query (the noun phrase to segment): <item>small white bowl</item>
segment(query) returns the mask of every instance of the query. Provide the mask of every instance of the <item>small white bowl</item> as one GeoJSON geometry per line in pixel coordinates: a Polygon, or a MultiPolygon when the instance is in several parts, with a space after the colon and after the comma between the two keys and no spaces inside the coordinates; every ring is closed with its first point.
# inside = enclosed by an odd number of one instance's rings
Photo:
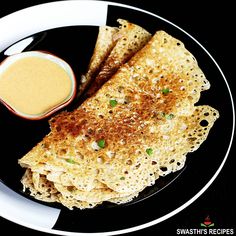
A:
{"type": "Polygon", "coordinates": [[[16,115],[26,119],[35,120],[39,120],[47,117],[51,115],[60,109],[64,108],[66,106],[70,103],[71,103],[74,98],[76,94],[76,79],[73,71],[69,64],[60,58],[48,52],[42,51],[26,51],[28,52],[24,52],[17,54],[11,55],[1,62],[0,67],[0,80],[1,78],[1,74],[11,65],[15,62],[24,58],[29,57],[36,57],[45,59],[55,63],[65,71],[69,77],[71,81],[71,90],[69,94],[66,99],[57,104],[46,111],[43,112],[38,114],[26,114],[21,111],[6,101],[0,96],[0,102],[6,106],[9,110],[10,111],[16,115]]]}

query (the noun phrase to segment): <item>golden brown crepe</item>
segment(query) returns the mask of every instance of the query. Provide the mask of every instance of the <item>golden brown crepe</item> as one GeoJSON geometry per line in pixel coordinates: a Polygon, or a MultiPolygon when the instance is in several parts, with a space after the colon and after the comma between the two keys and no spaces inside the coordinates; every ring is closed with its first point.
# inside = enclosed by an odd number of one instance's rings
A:
{"type": "Polygon", "coordinates": [[[82,94],[96,76],[98,73],[104,60],[106,59],[116,44],[117,38],[116,40],[115,35],[118,31],[118,28],[106,26],[100,26],[98,35],[94,51],[89,64],[87,73],[86,74],[82,76],[81,83],[80,88],[79,86],[78,96],[81,96],[82,94]]]}
{"type": "Polygon", "coordinates": [[[71,112],[63,112],[50,120],[51,131],[42,141],[23,157],[19,161],[21,166],[28,169],[22,180],[24,187],[29,188],[33,196],[44,201],[57,201],[69,208],[77,207],[82,209],[92,207],[105,201],[120,203],[131,201],[140,192],[145,188],[154,184],[159,177],[181,169],[184,165],[187,154],[196,150],[207,137],[210,130],[219,115],[215,109],[207,105],[195,106],[200,97],[201,92],[210,88],[210,84],[205,77],[192,54],[185,48],[183,43],[163,31],[157,31],[150,41],[113,75],[111,79],[100,88],[95,95],[88,99],[77,109],[71,112]]]}
{"type": "MultiPolygon", "coordinates": [[[[121,26],[117,32],[112,36],[114,44],[111,50],[108,54],[100,64],[101,67],[97,75],[95,74],[92,76],[96,75],[91,84],[91,85],[86,93],[86,96],[89,97],[93,95],[112,75],[116,73],[116,72],[120,67],[122,65],[126,62],[139,50],[150,40],[151,34],[141,27],[135,24],[129,22],[125,20],[119,19],[118,21],[121,26]]],[[[99,55],[100,49],[96,50],[96,46],[92,59],[98,55],[99,55]]],[[[91,69],[91,65],[88,72],[88,74],[91,69]]]]}

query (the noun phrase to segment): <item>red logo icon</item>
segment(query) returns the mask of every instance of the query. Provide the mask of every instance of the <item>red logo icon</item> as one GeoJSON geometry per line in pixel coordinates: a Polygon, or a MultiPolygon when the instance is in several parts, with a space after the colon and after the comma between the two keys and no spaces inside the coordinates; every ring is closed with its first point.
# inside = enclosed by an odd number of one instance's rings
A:
{"type": "Polygon", "coordinates": [[[211,220],[209,216],[207,216],[204,220],[204,222],[200,224],[202,226],[208,228],[209,227],[213,227],[214,225],[214,224],[211,220]]]}

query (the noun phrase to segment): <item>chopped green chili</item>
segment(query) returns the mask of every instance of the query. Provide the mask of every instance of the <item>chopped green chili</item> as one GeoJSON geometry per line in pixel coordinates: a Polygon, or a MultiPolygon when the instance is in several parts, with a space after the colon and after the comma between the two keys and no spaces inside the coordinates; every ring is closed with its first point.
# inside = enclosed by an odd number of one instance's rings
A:
{"type": "Polygon", "coordinates": [[[104,148],[105,146],[105,140],[103,139],[101,139],[97,141],[97,145],[101,148],[104,148]]]}
{"type": "Polygon", "coordinates": [[[153,149],[152,148],[148,148],[147,150],[146,148],[146,152],[150,157],[153,153],[153,149]]]}
{"type": "Polygon", "coordinates": [[[165,115],[166,119],[170,120],[174,118],[174,114],[170,113],[172,114],[165,115]]]}
{"type": "Polygon", "coordinates": [[[70,159],[66,159],[67,162],[71,164],[75,164],[75,161],[73,159],[69,158],[70,159]]]}
{"type": "Polygon", "coordinates": [[[170,91],[170,89],[169,88],[165,88],[161,90],[164,95],[167,95],[170,91]]]}
{"type": "Polygon", "coordinates": [[[111,99],[109,102],[111,107],[115,107],[118,103],[115,99],[111,99]]]}

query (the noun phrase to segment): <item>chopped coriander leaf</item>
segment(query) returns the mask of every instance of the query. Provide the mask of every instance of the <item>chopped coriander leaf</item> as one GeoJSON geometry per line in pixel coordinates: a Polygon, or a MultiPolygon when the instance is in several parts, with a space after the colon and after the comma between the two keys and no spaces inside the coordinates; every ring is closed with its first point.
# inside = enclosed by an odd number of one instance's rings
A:
{"type": "Polygon", "coordinates": [[[147,150],[146,148],[146,152],[150,157],[153,153],[153,149],[152,148],[148,148],[147,150]]]}
{"type": "Polygon", "coordinates": [[[166,119],[170,120],[174,118],[174,114],[170,113],[172,114],[165,115],[166,119]]]}
{"type": "Polygon", "coordinates": [[[71,164],[75,164],[75,161],[73,159],[69,158],[70,159],[66,159],[67,162],[71,164]]]}
{"type": "Polygon", "coordinates": [[[120,180],[125,180],[125,177],[121,177],[120,180]]]}
{"type": "Polygon", "coordinates": [[[161,90],[164,95],[167,95],[170,91],[170,89],[169,88],[165,88],[161,90]]]}
{"type": "Polygon", "coordinates": [[[111,99],[109,102],[111,107],[115,107],[118,103],[115,99],[111,99]]]}
{"type": "Polygon", "coordinates": [[[105,146],[105,140],[103,139],[101,139],[97,141],[97,145],[101,148],[104,148],[105,146]]]}

